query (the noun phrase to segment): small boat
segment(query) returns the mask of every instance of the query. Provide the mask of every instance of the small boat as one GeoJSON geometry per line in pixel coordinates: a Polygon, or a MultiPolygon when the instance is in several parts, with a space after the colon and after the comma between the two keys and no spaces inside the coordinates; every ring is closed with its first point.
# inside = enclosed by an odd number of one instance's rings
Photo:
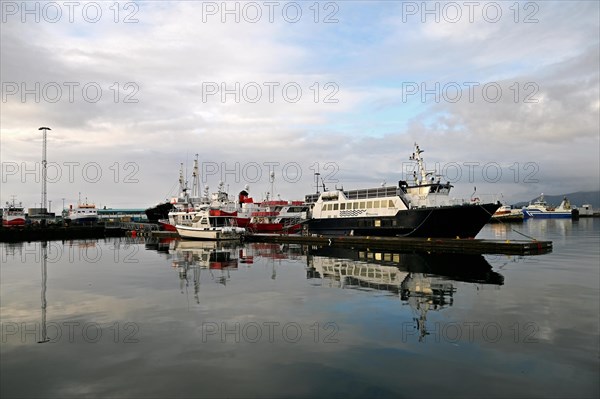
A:
{"type": "Polygon", "coordinates": [[[501,222],[505,223],[510,222],[522,222],[524,219],[524,215],[520,209],[514,209],[509,205],[502,205],[492,216],[490,222],[494,223],[495,222],[501,222]]]}
{"type": "Polygon", "coordinates": [[[175,227],[180,237],[185,239],[208,240],[233,240],[240,239],[246,229],[235,226],[235,219],[230,215],[219,210],[205,208],[194,213],[194,217],[189,224],[177,224],[175,227]]]}
{"type": "Polygon", "coordinates": [[[14,198],[13,197],[12,203],[7,202],[3,209],[2,220],[2,226],[6,227],[21,226],[25,226],[26,222],[24,211],[22,204],[16,205],[14,198]]]}
{"type": "Polygon", "coordinates": [[[578,211],[572,207],[568,199],[565,197],[559,206],[555,208],[548,204],[544,199],[544,194],[542,193],[540,197],[535,201],[522,209],[522,212],[525,219],[533,218],[537,219],[544,218],[570,218],[578,216],[578,211]]]}

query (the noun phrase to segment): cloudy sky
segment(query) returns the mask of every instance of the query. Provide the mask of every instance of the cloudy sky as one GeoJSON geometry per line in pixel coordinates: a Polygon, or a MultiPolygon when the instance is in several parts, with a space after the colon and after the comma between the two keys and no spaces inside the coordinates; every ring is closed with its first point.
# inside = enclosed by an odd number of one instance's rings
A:
{"type": "Polygon", "coordinates": [[[444,172],[455,185],[455,196],[469,196],[477,186],[477,193],[501,196],[509,203],[529,199],[542,192],[550,194],[599,189],[599,16],[598,1],[474,2],[339,1],[335,2],[109,2],[2,2],[1,36],[1,203],[15,195],[28,208],[40,203],[41,126],[48,126],[48,196],[54,210],[81,197],[107,207],[146,207],[175,194],[179,168],[182,161],[189,177],[196,153],[211,191],[223,180],[233,194],[248,184],[255,199],[270,191],[269,171],[275,171],[275,192],[286,198],[300,199],[314,189],[314,171],[319,171],[329,187],[356,188],[396,183],[410,167],[408,159],[415,141],[423,148],[428,168],[444,172]]]}

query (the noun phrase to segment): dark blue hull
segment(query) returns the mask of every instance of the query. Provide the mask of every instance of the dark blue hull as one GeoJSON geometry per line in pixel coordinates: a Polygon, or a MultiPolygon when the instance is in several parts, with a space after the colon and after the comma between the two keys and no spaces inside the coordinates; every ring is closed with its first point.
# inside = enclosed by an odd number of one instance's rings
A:
{"type": "Polygon", "coordinates": [[[358,236],[394,236],[434,238],[474,238],[501,205],[489,203],[491,204],[450,206],[445,207],[412,209],[398,212],[395,216],[377,217],[334,218],[320,219],[311,219],[307,222],[309,233],[313,234],[337,236],[351,235],[358,236]]]}
{"type": "Polygon", "coordinates": [[[573,213],[569,211],[570,212],[544,212],[536,210],[528,210],[524,209],[523,214],[525,219],[533,218],[536,219],[569,219],[573,218],[573,213]]]}
{"type": "Polygon", "coordinates": [[[89,225],[94,224],[98,222],[98,217],[81,217],[83,218],[69,219],[65,219],[72,225],[89,225]]]}

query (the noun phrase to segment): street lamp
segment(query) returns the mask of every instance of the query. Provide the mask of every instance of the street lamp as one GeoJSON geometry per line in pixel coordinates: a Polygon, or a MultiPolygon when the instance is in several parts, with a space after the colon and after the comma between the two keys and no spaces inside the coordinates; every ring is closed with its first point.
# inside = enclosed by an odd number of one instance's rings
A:
{"type": "Polygon", "coordinates": [[[37,130],[43,131],[43,138],[42,161],[42,188],[41,199],[42,201],[41,208],[45,211],[47,199],[47,168],[46,151],[47,131],[52,129],[48,127],[41,127],[37,130]]]}

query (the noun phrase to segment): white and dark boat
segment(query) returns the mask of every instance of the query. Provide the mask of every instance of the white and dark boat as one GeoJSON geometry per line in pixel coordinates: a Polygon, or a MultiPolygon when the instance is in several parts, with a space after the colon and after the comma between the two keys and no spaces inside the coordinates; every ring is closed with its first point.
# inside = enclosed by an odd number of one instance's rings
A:
{"type": "Polygon", "coordinates": [[[229,214],[217,209],[204,208],[195,212],[192,221],[188,224],[177,224],[175,227],[180,237],[185,239],[208,240],[235,240],[240,239],[246,229],[235,226],[235,219],[229,214]]]}
{"type": "Polygon", "coordinates": [[[410,159],[416,162],[416,169],[413,175],[413,182],[399,181],[398,186],[390,186],[353,190],[336,189],[306,196],[306,203],[314,202],[312,214],[307,223],[309,234],[341,236],[345,235],[364,236],[395,236],[432,238],[436,237],[467,238],[475,237],[499,207],[500,203],[481,203],[477,198],[470,201],[459,201],[450,199],[449,195],[452,185],[448,182],[442,184],[440,176],[425,170],[424,161],[420,154],[424,151],[415,143],[415,150],[410,159]]]}
{"type": "Polygon", "coordinates": [[[2,214],[2,226],[7,227],[19,226],[23,226],[26,224],[26,220],[23,207],[21,203],[17,205],[13,197],[12,203],[7,202],[4,208],[2,214]]]}
{"type": "Polygon", "coordinates": [[[570,218],[578,216],[577,210],[572,207],[569,200],[565,197],[557,208],[550,205],[545,201],[543,192],[539,198],[522,209],[522,212],[525,219],[533,218],[537,219],[558,218],[570,218]]]}
{"type": "Polygon", "coordinates": [[[88,225],[96,223],[98,220],[98,211],[95,205],[87,202],[87,198],[85,203],[78,202],[77,206],[70,205],[65,219],[69,224],[76,225],[88,225]]]}

